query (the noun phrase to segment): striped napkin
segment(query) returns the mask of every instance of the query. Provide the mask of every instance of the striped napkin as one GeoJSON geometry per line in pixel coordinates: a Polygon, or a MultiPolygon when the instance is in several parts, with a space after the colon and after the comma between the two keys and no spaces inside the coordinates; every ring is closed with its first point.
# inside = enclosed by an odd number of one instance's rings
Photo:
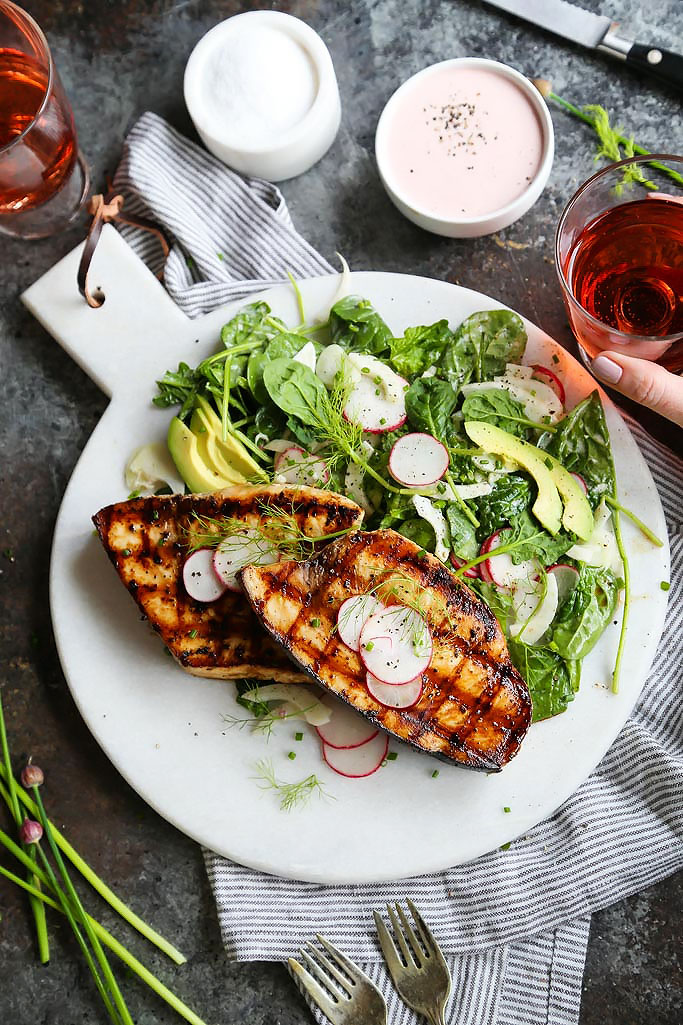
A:
{"type": "MultiPolygon", "coordinates": [[[[417,1020],[393,992],[375,939],[371,910],[408,895],[422,909],[447,957],[454,983],[446,1017],[450,1025],[575,1025],[579,1017],[581,986],[591,913],[663,879],[683,865],[683,714],[680,693],[683,671],[683,535],[680,496],[683,491],[683,463],[629,419],[629,424],[654,475],[664,506],[672,546],[672,580],[668,620],[649,679],[635,712],[606,756],[588,780],[560,810],[505,851],[497,851],[446,872],[388,884],[324,886],[276,878],[239,866],[209,851],[203,851],[227,954],[235,960],[283,960],[319,930],[362,966],[386,996],[391,1025],[416,1025],[417,1020]]],[[[331,268],[295,230],[279,190],[269,183],[237,176],[151,113],[145,113],[130,132],[114,185],[127,196],[127,208],[157,221],[175,241],[163,275],[167,289],[184,312],[194,317],[226,302],[246,297],[286,278],[287,269],[302,277],[331,272],[331,268]]],[[[154,242],[134,228],[120,229],[134,250],[156,270],[160,258],[154,242]]]]}

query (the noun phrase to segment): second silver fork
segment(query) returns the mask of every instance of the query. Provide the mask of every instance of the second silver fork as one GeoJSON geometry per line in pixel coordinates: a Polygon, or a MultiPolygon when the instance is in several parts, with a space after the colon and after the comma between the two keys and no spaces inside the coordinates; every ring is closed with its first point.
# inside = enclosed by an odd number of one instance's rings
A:
{"type": "Polygon", "coordinates": [[[405,899],[413,920],[412,925],[400,905],[396,904],[394,909],[387,904],[394,939],[377,911],[373,912],[381,948],[395,988],[406,1004],[419,1014],[423,1015],[432,1025],[445,1025],[444,1013],[451,986],[450,972],[439,947],[431,932],[413,903],[405,899]]]}

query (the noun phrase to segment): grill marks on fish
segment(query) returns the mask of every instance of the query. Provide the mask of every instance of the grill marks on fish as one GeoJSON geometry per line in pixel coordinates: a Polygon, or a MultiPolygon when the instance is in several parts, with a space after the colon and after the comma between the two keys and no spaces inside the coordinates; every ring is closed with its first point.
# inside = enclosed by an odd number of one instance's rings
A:
{"type": "Polygon", "coordinates": [[[199,603],[188,596],[182,582],[182,569],[196,518],[215,520],[231,517],[243,521],[246,526],[257,527],[267,514],[267,506],[294,514],[298,526],[307,536],[316,538],[359,526],[364,514],[354,502],[330,492],[304,487],[271,485],[267,486],[236,486],[213,494],[156,496],[129,500],[103,508],[92,518],[98,534],[124,585],[178,662],[192,674],[212,677],[270,679],[282,682],[300,682],[306,679],[262,629],[242,594],[228,591],[214,603],[199,603]]]}
{"type": "Polygon", "coordinates": [[[247,567],[242,573],[242,584],[260,621],[302,670],[381,727],[416,748],[471,768],[498,771],[515,755],[531,722],[531,700],[526,684],[512,664],[501,629],[489,607],[439,562],[393,530],[354,533],[332,543],[308,562],[247,567]],[[338,608],[350,595],[373,591],[387,604],[415,604],[427,618],[434,646],[431,664],[423,675],[423,693],[416,705],[408,709],[387,709],[370,696],[365,686],[365,670],[359,656],[341,641],[336,628],[338,608]]]}

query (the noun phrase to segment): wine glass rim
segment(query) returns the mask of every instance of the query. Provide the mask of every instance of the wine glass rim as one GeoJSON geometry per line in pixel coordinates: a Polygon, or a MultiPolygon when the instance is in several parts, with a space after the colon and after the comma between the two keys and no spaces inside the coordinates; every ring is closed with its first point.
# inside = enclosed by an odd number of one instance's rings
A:
{"type": "Polygon", "coordinates": [[[38,109],[33,116],[30,122],[21,133],[0,147],[0,156],[4,154],[26,137],[45,111],[54,83],[54,63],[49,45],[45,35],[35,19],[26,11],[11,0],[0,0],[0,12],[5,8],[14,10],[27,22],[36,33],[38,40],[46,55],[48,67],[48,76],[45,91],[38,109]]]}
{"type": "Polygon", "coordinates": [[[681,338],[681,330],[669,335],[648,335],[625,332],[618,328],[606,324],[595,317],[578,302],[565,275],[559,251],[561,227],[574,204],[595,181],[607,173],[612,172],[629,164],[638,163],[650,164],[657,162],[673,161],[683,163],[683,155],[660,153],[649,153],[626,158],[609,164],[599,170],[586,180],[572,196],[565,206],[559,219],[555,237],[555,258],[556,270],[565,294],[573,306],[591,323],[599,328],[608,329],[612,335],[619,336],[624,339],[626,344],[635,340],[661,342],[675,341],[681,338]]]}

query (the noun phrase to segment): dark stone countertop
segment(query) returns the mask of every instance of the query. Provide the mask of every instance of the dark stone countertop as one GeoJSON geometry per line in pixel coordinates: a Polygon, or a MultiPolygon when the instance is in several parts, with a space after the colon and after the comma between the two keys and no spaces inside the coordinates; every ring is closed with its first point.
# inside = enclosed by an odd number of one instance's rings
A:
{"type": "MultiPolygon", "coordinates": [[[[208,1022],[294,1025],[311,1019],[282,965],[226,963],[200,854],[195,844],[162,820],[120,779],[84,726],[63,679],[51,631],[46,591],[51,535],[61,496],[80,452],[106,405],[105,398],[18,303],[19,293],[80,240],[83,225],[40,244],[2,240],[0,314],[2,354],[0,556],[1,683],[12,747],[17,760],[33,753],[59,783],[50,787],[50,809],[88,860],[136,908],[190,955],[182,970],[152,955],[148,961],[208,1022]]],[[[557,154],[549,185],[533,210],[499,237],[456,242],[427,235],[404,220],[386,199],[374,169],[373,139],[378,113],[395,86],[420,67],[452,56],[493,56],[532,76],[552,77],[556,92],[580,104],[599,101],[648,149],[683,152],[683,129],[679,97],[602,56],[586,52],[473,0],[298,0],[273,6],[307,19],[325,38],[337,68],[344,108],[343,126],[334,147],[310,173],[282,187],[298,229],[327,256],[342,250],[353,267],[407,271],[449,280],[492,294],[529,317],[573,350],[552,262],[554,229],[565,200],[593,170],[593,139],[588,129],[554,109],[557,154]]],[[[29,0],[25,4],[45,29],[76,114],[82,146],[91,163],[96,186],[115,167],[124,132],[144,109],[154,110],[191,135],[182,97],[182,68],[196,40],[219,19],[254,5],[225,0],[29,0]]],[[[585,982],[581,1025],[672,1025],[681,1021],[683,990],[680,962],[681,877],[672,878],[593,916],[585,982]]],[[[0,879],[0,1021],[9,1025],[73,1025],[104,1020],[67,928],[53,924],[53,958],[49,969],[37,965],[31,922],[22,896],[0,879]]],[[[638,38],[681,50],[683,5],[675,0],[583,0],[583,6],[617,18],[638,38]]],[[[138,1025],[180,1020],[142,986],[126,986],[138,1025]]],[[[680,451],[682,433],[654,416],[640,415],[653,432],[680,451]]],[[[132,938],[132,948],[146,956],[145,944],[132,938]]]]}

